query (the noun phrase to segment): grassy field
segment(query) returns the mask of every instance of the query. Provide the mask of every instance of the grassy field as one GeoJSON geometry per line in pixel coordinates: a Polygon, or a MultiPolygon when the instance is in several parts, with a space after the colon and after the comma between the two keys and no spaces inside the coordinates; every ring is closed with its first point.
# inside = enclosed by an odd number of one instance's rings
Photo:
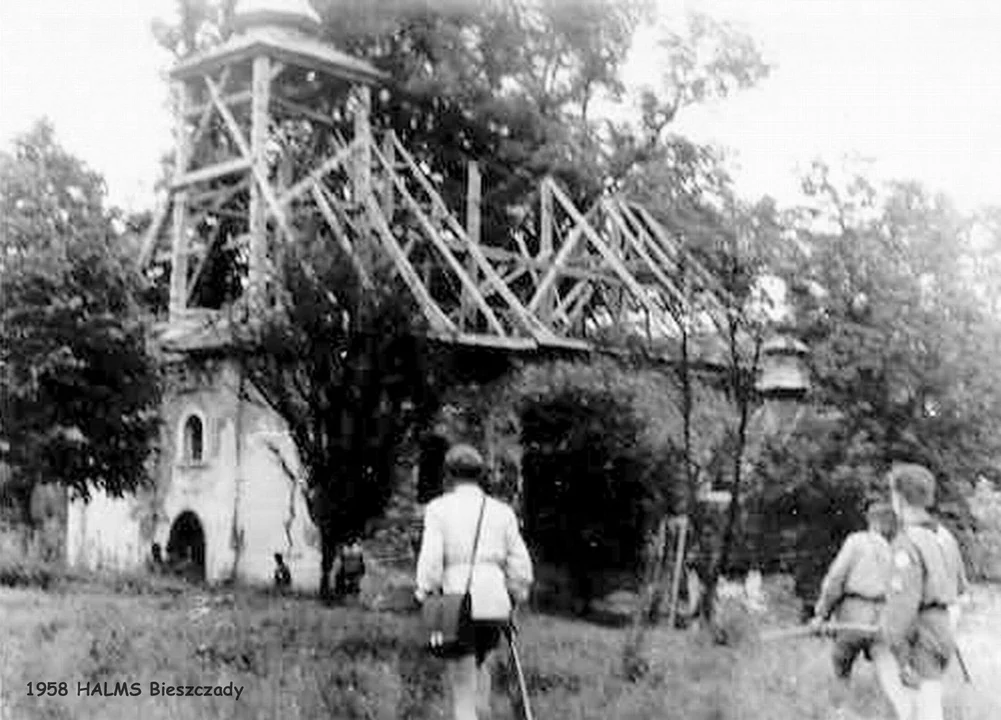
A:
{"type": "MultiPolygon", "coordinates": [[[[416,617],[349,608],[324,608],[309,600],[275,598],[254,592],[176,594],[167,588],[152,594],[122,594],[94,585],[66,590],[0,589],[0,623],[2,627],[2,720],[46,718],[128,720],[247,718],[447,719],[441,663],[425,658],[416,647],[416,617]],[[151,697],[149,683],[242,688],[240,697],[151,697]],[[106,683],[113,692],[117,683],[139,683],[140,696],[80,695],[80,684],[106,683]],[[28,682],[66,682],[66,696],[28,696],[28,682]]],[[[635,684],[618,676],[624,631],[531,614],[522,620],[522,653],[537,719],[671,718],[698,720],[865,718],[887,717],[868,665],[858,668],[854,694],[838,714],[827,703],[830,683],[829,646],[819,639],[761,644],[751,635],[735,648],[715,645],[701,632],[656,630],[650,639],[651,672],[635,684]]],[[[977,686],[964,686],[955,670],[948,680],[947,717],[959,720],[994,720],[1001,715],[1001,603],[998,592],[979,587],[973,613],[964,620],[962,643],[977,686]]],[[[504,653],[495,666],[495,719],[515,718],[504,691],[512,684],[504,653]]],[[[771,617],[769,622],[786,622],[786,617],[771,617]]]]}

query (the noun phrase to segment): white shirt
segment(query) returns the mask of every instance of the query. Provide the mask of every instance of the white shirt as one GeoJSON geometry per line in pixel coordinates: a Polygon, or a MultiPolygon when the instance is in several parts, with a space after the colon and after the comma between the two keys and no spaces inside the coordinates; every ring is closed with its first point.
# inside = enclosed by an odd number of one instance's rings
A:
{"type": "MultiPolygon", "coordinates": [[[[512,609],[509,593],[518,601],[526,600],[533,577],[532,562],[519,528],[517,519],[511,507],[500,501],[486,496],[471,582],[472,618],[478,620],[503,620],[509,617],[512,609]]],[[[423,532],[416,573],[417,595],[419,599],[439,589],[446,593],[464,593],[470,570],[470,561],[479,513],[485,494],[476,484],[461,483],[454,489],[430,502],[425,510],[423,532]]]]}

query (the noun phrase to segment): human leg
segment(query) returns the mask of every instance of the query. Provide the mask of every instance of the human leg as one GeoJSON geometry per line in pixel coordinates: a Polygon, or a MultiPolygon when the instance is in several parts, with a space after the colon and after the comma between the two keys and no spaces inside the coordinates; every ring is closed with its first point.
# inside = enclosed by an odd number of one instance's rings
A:
{"type": "Polygon", "coordinates": [[[451,691],[454,720],[477,720],[477,697],[478,671],[475,655],[471,654],[447,661],[447,674],[451,691]]]}
{"type": "Polygon", "coordinates": [[[931,680],[922,680],[917,690],[915,720],[943,720],[943,708],[942,695],[943,685],[941,679],[931,680]]]}
{"type": "Polygon", "coordinates": [[[872,648],[872,658],[879,686],[894,712],[896,720],[913,720],[913,711],[915,691],[905,686],[901,679],[901,670],[897,659],[886,645],[878,644],[872,648]]]}
{"type": "Polygon", "coordinates": [[[493,651],[498,645],[500,640],[502,627],[497,623],[478,623],[475,629],[475,656],[477,671],[477,702],[478,720],[485,720],[491,716],[490,702],[492,690],[492,665],[493,651]]]}

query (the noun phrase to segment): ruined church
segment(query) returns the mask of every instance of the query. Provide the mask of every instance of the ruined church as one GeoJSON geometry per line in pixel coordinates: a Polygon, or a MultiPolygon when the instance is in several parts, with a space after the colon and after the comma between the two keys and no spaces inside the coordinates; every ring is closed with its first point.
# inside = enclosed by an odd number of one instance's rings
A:
{"type": "MultiPolygon", "coordinates": [[[[162,272],[169,286],[168,312],[149,339],[165,368],[161,437],[151,468],[156,483],[134,496],[116,500],[97,492],[89,503],[70,502],[66,523],[66,554],[70,566],[129,571],[144,566],[155,544],[207,582],[270,583],[276,552],[285,555],[296,590],[316,590],[320,571],[319,535],[308,514],[295,448],[282,421],[247,382],[234,346],[234,329],[277,305],[273,263],[282,245],[314,232],[341,246],[364,285],[377,257],[386,259],[423,314],[433,341],[514,354],[589,354],[596,346],[625,348],[637,342],[654,352],[669,353],[684,315],[692,333],[713,325],[707,318],[727,312],[720,285],[644,207],[621,197],[604,197],[582,212],[552,178],[540,183],[532,228],[504,247],[483,242],[480,230],[481,179],[475,161],[468,162],[466,204],[462,218],[444,202],[427,167],[412,155],[391,129],[376,136],[370,120],[373,91],[387,92],[388,78],[374,66],[337,50],[320,38],[321,21],[307,0],[240,0],[236,5],[232,35],[219,45],[180,60],[171,70],[176,122],[174,175],[143,242],[141,265],[162,272]],[[691,272],[683,287],[675,282],[684,264],[691,272]]],[[[462,436],[484,446],[492,471],[520,491],[522,480],[516,424],[501,415],[480,420],[479,437],[462,436]]],[[[779,393],[769,417],[802,393],[802,347],[780,343],[764,353],[777,367],[761,386],[779,393]]],[[[436,456],[451,439],[445,412],[436,456]]]]}

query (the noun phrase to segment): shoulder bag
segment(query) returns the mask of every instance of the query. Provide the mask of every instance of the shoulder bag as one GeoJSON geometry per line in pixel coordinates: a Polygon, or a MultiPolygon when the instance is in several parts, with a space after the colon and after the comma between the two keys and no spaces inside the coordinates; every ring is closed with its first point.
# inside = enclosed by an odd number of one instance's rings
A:
{"type": "Polygon", "coordinates": [[[486,502],[486,495],[484,494],[476,527],[468,579],[463,593],[445,593],[428,596],[422,605],[422,615],[426,648],[429,653],[437,657],[446,658],[459,657],[472,651],[474,644],[471,610],[471,586],[476,554],[486,502]]]}

